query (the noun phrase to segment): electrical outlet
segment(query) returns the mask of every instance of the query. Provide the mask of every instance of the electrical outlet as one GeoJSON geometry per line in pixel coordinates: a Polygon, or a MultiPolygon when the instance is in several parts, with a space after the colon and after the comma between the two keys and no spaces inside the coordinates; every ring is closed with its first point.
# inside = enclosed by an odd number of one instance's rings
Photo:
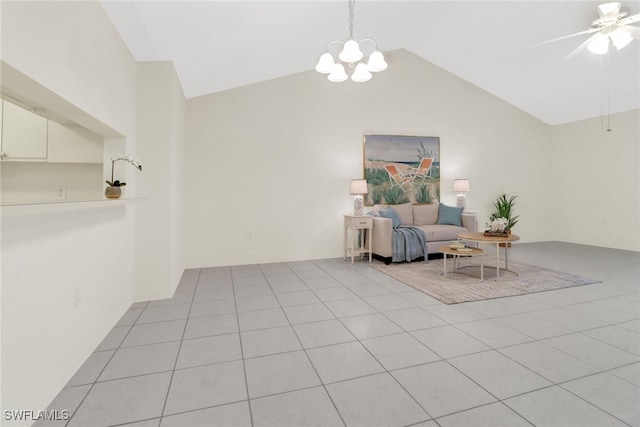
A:
{"type": "Polygon", "coordinates": [[[66,200],[66,187],[59,187],[58,190],[57,195],[57,199],[60,200],[66,200]]]}

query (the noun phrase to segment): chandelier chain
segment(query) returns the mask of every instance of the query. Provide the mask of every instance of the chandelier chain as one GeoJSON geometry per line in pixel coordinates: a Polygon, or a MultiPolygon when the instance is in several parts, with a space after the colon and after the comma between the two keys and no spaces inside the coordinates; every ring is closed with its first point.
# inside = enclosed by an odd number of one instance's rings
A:
{"type": "Polygon", "coordinates": [[[349,0],[349,23],[350,39],[353,39],[353,34],[354,20],[354,14],[355,0],[349,0]]]}

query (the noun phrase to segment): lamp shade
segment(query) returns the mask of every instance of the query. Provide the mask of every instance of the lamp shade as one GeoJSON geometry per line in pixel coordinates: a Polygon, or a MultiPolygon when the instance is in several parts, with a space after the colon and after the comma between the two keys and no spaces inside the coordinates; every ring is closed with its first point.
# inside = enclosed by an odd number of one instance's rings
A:
{"type": "Polygon", "coordinates": [[[606,54],[608,50],[609,39],[608,36],[601,33],[599,33],[594,36],[593,40],[589,43],[587,47],[592,53],[597,54],[606,54]]]}
{"type": "Polygon", "coordinates": [[[378,49],[369,56],[369,60],[367,64],[367,67],[370,72],[379,72],[384,70],[389,66],[386,62],[382,53],[378,49]]]}
{"type": "Polygon", "coordinates": [[[359,43],[353,39],[349,39],[344,45],[339,55],[339,59],[344,62],[349,63],[354,63],[363,58],[363,54],[359,47],[359,43]]]}
{"type": "Polygon", "coordinates": [[[350,190],[350,194],[354,195],[363,194],[367,194],[368,192],[367,181],[363,179],[353,179],[352,181],[351,179],[350,190]]]}
{"type": "Polygon", "coordinates": [[[453,191],[456,192],[469,192],[470,190],[470,183],[468,179],[454,179],[453,186],[453,191]]]}
{"type": "Polygon", "coordinates": [[[351,77],[351,80],[355,82],[365,82],[371,79],[372,78],[372,74],[368,71],[364,63],[359,63],[356,67],[354,72],[351,77]]]}
{"type": "Polygon", "coordinates": [[[332,72],[335,64],[334,60],[332,56],[329,52],[324,52],[321,56],[318,63],[315,68],[318,73],[328,74],[332,72]]]}
{"type": "Polygon", "coordinates": [[[622,49],[630,43],[633,39],[632,35],[628,32],[620,28],[619,28],[609,34],[609,36],[612,42],[618,50],[622,49]]]}
{"type": "Polygon", "coordinates": [[[348,79],[348,75],[346,73],[343,65],[341,64],[334,64],[333,70],[331,72],[327,77],[329,81],[334,82],[340,82],[344,81],[348,79]]]}

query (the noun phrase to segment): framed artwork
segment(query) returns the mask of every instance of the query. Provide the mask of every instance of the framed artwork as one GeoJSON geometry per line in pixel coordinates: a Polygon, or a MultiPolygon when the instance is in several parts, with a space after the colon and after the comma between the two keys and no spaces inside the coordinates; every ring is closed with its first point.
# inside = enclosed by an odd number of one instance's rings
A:
{"type": "Polygon", "coordinates": [[[367,205],[380,204],[399,204],[404,203],[423,204],[437,202],[440,198],[440,150],[439,137],[383,135],[363,135],[363,152],[364,176],[368,184],[367,205]]]}

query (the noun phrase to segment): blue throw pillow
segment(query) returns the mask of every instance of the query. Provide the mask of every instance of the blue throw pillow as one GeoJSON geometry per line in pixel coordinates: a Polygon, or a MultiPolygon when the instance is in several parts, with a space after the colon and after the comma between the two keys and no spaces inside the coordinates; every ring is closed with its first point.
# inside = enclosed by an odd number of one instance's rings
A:
{"type": "Polygon", "coordinates": [[[393,208],[389,207],[387,208],[379,211],[381,217],[382,216],[383,217],[392,219],[393,228],[397,228],[401,223],[400,217],[399,217],[397,213],[393,208]]]}
{"type": "Polygon", "coordinates": [[[464,208],[462,207],[453,207],[441,204],[439,206],[439,214],[437,224],[445,224],[449,225],[462,226],[461,216],[464,208]]]}

